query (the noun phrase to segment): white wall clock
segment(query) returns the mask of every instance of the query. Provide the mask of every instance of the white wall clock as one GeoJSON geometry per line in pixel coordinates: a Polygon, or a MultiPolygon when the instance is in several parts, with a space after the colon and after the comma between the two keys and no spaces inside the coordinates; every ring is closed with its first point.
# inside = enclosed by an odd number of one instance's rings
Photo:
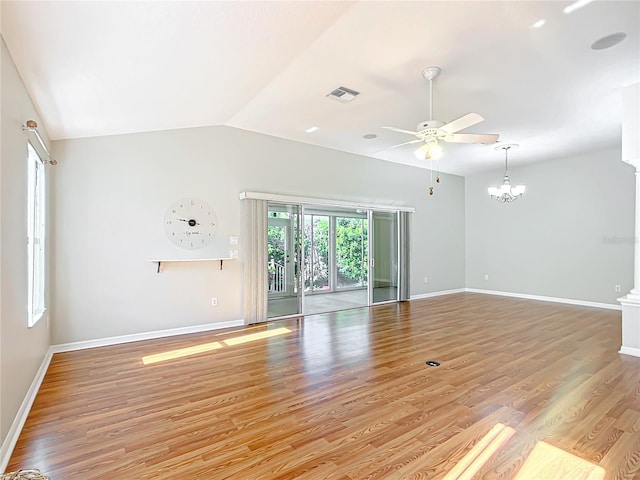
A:
{"type": "Polygon", "coordinates": [[[197,249],[202,248],[209,244],[215,236],[218,227],[218,223],[216,215],[213,209],[205,202],[201,200],[193,198],[186,198],[177,201],[169,207],[164,218],[164,229],[166,234],[171,241],[178,246],[185,249],[197,249]]]}

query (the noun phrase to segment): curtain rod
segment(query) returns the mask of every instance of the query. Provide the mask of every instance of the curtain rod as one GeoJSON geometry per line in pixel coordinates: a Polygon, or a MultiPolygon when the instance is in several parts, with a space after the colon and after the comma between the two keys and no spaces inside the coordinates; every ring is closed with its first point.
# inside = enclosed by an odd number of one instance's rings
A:
{"type": "Polygon", "coordinates": [[[52,158],[52,157],[43,140],[40,134],[37,129],[37,123],[32,120],[28,120],[25,125],[22,126],[22,130],[33,133],[38,141],[42,150],[43,150],[47,157],[43,162],[51,165],[55,165],[58,163],[56,159],[52,158]]]}

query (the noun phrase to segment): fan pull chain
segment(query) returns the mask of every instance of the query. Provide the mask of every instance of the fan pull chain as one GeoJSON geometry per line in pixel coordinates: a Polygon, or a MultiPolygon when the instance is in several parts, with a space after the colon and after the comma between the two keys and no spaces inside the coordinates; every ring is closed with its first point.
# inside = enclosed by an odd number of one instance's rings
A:
{"type": "Polygon", "coordinates": [[[433,159],[431,159],[430,164],[430,181],[429,194],[431,197],[434,193],[433,182],[433,159]]]}

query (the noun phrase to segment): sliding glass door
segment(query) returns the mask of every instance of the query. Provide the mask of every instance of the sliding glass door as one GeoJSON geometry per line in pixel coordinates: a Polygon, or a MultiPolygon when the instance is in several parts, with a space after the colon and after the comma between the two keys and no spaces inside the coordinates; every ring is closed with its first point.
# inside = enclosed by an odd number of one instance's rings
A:
{"type": "Polygon", "coordinates": [[[330,231],[330,218],[328,215],[304,214],[304,237],[303,241],[304,263],[304,277],[303,284],[305,293],[317,292],[326,292],[331,290],[331,286],[330,264],[332,245],[330,231]]]}
{"type": "Polygon", "coordinates": [[[398,212],[380,211],[370,211],[371,236],[370,251],[371,252],[370,271],[371,287],[369,291],[370,304],[398,301],[399,269],[398,212]]]}
{"type": "Polygon", "coordinates": [[[267,269],[268,279],[267,314],[268,318],[300,314],[302,310],[301,305],[302,291],[300,283],[301,241],[301,206],[293,204],[282,204],[268,203],[267,240],[267,269]]]}
{"type": "Polygon", "coordinates": [[[401,240],[399,211],[390,211],[338,208],[269,202],[267,210],[267,273],[268,277],[267,318],[319,313],[407,299],[400,291],[401,282],[408,289],[408,275],[400,277],[400,271],[408,268],[407,255],[400,256],[401,245],[409,246],[401,240]]]}
{"type": "Polygon", "coordinates": [[[303,249],[304,255],[304,273],[303,284],[305,293],[330,293],[348,289],[366,288],[368,281],[368,221],[364,212],[347,212],[343,209],[337,210],[305,208],[303,249]]]}
{"type": "Polygon", "coordinates": [[[362,213],[357,216],[335,216],[335,255],[336,289],[366,288],[368,281],[368,220],[362,213]]]}

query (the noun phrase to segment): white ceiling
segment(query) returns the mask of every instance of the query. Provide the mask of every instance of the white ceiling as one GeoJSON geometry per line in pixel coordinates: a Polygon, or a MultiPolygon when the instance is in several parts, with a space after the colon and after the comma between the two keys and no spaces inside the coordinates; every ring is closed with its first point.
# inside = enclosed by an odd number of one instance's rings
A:
{"type": "MultiPolygon", "coordinates": [[[[509,157],[512,163],[546,160],[619,144],[621,131],[620,88],[640,81],[640,1],[595,1],[568,15],[562,12],[568,1],[467,1],[377,2],[301,1],[155,2],[1,1],[1,32],[52,140],[212,125],[225,125],[396,162],[428,167],[413,156],[414,145],[387,150],[392,145],[413,139],[409,136],[381,129],[386,125],[412,130],[428,116],[428,83],[420,74],[426,66],[439,65],[443,71],[434,84],[434,118],[447,122],[472,111],[481,114],[486,120],[464,132],[500,134],[500,142],[521,144],[509,157]],[[599,51],[589,48],[596,39],[615,32],[624,32],[629,36],[616,47],[599,51]],[[340,85],[362,92],[352,103],[340,103],[325,96],[340,85]],[[546,19],[546,25],[536,30],[530,26],[539,19],[546,19]],[[379,137],[367,141],[362,135],[374,133],[379,137]],[[313,125],[320,128],[312,134],[304,131],[313,125]]],[[[501,166],[504,157],[491,146],[446,144],[440,170],[462,175],[501,166]]]]}

